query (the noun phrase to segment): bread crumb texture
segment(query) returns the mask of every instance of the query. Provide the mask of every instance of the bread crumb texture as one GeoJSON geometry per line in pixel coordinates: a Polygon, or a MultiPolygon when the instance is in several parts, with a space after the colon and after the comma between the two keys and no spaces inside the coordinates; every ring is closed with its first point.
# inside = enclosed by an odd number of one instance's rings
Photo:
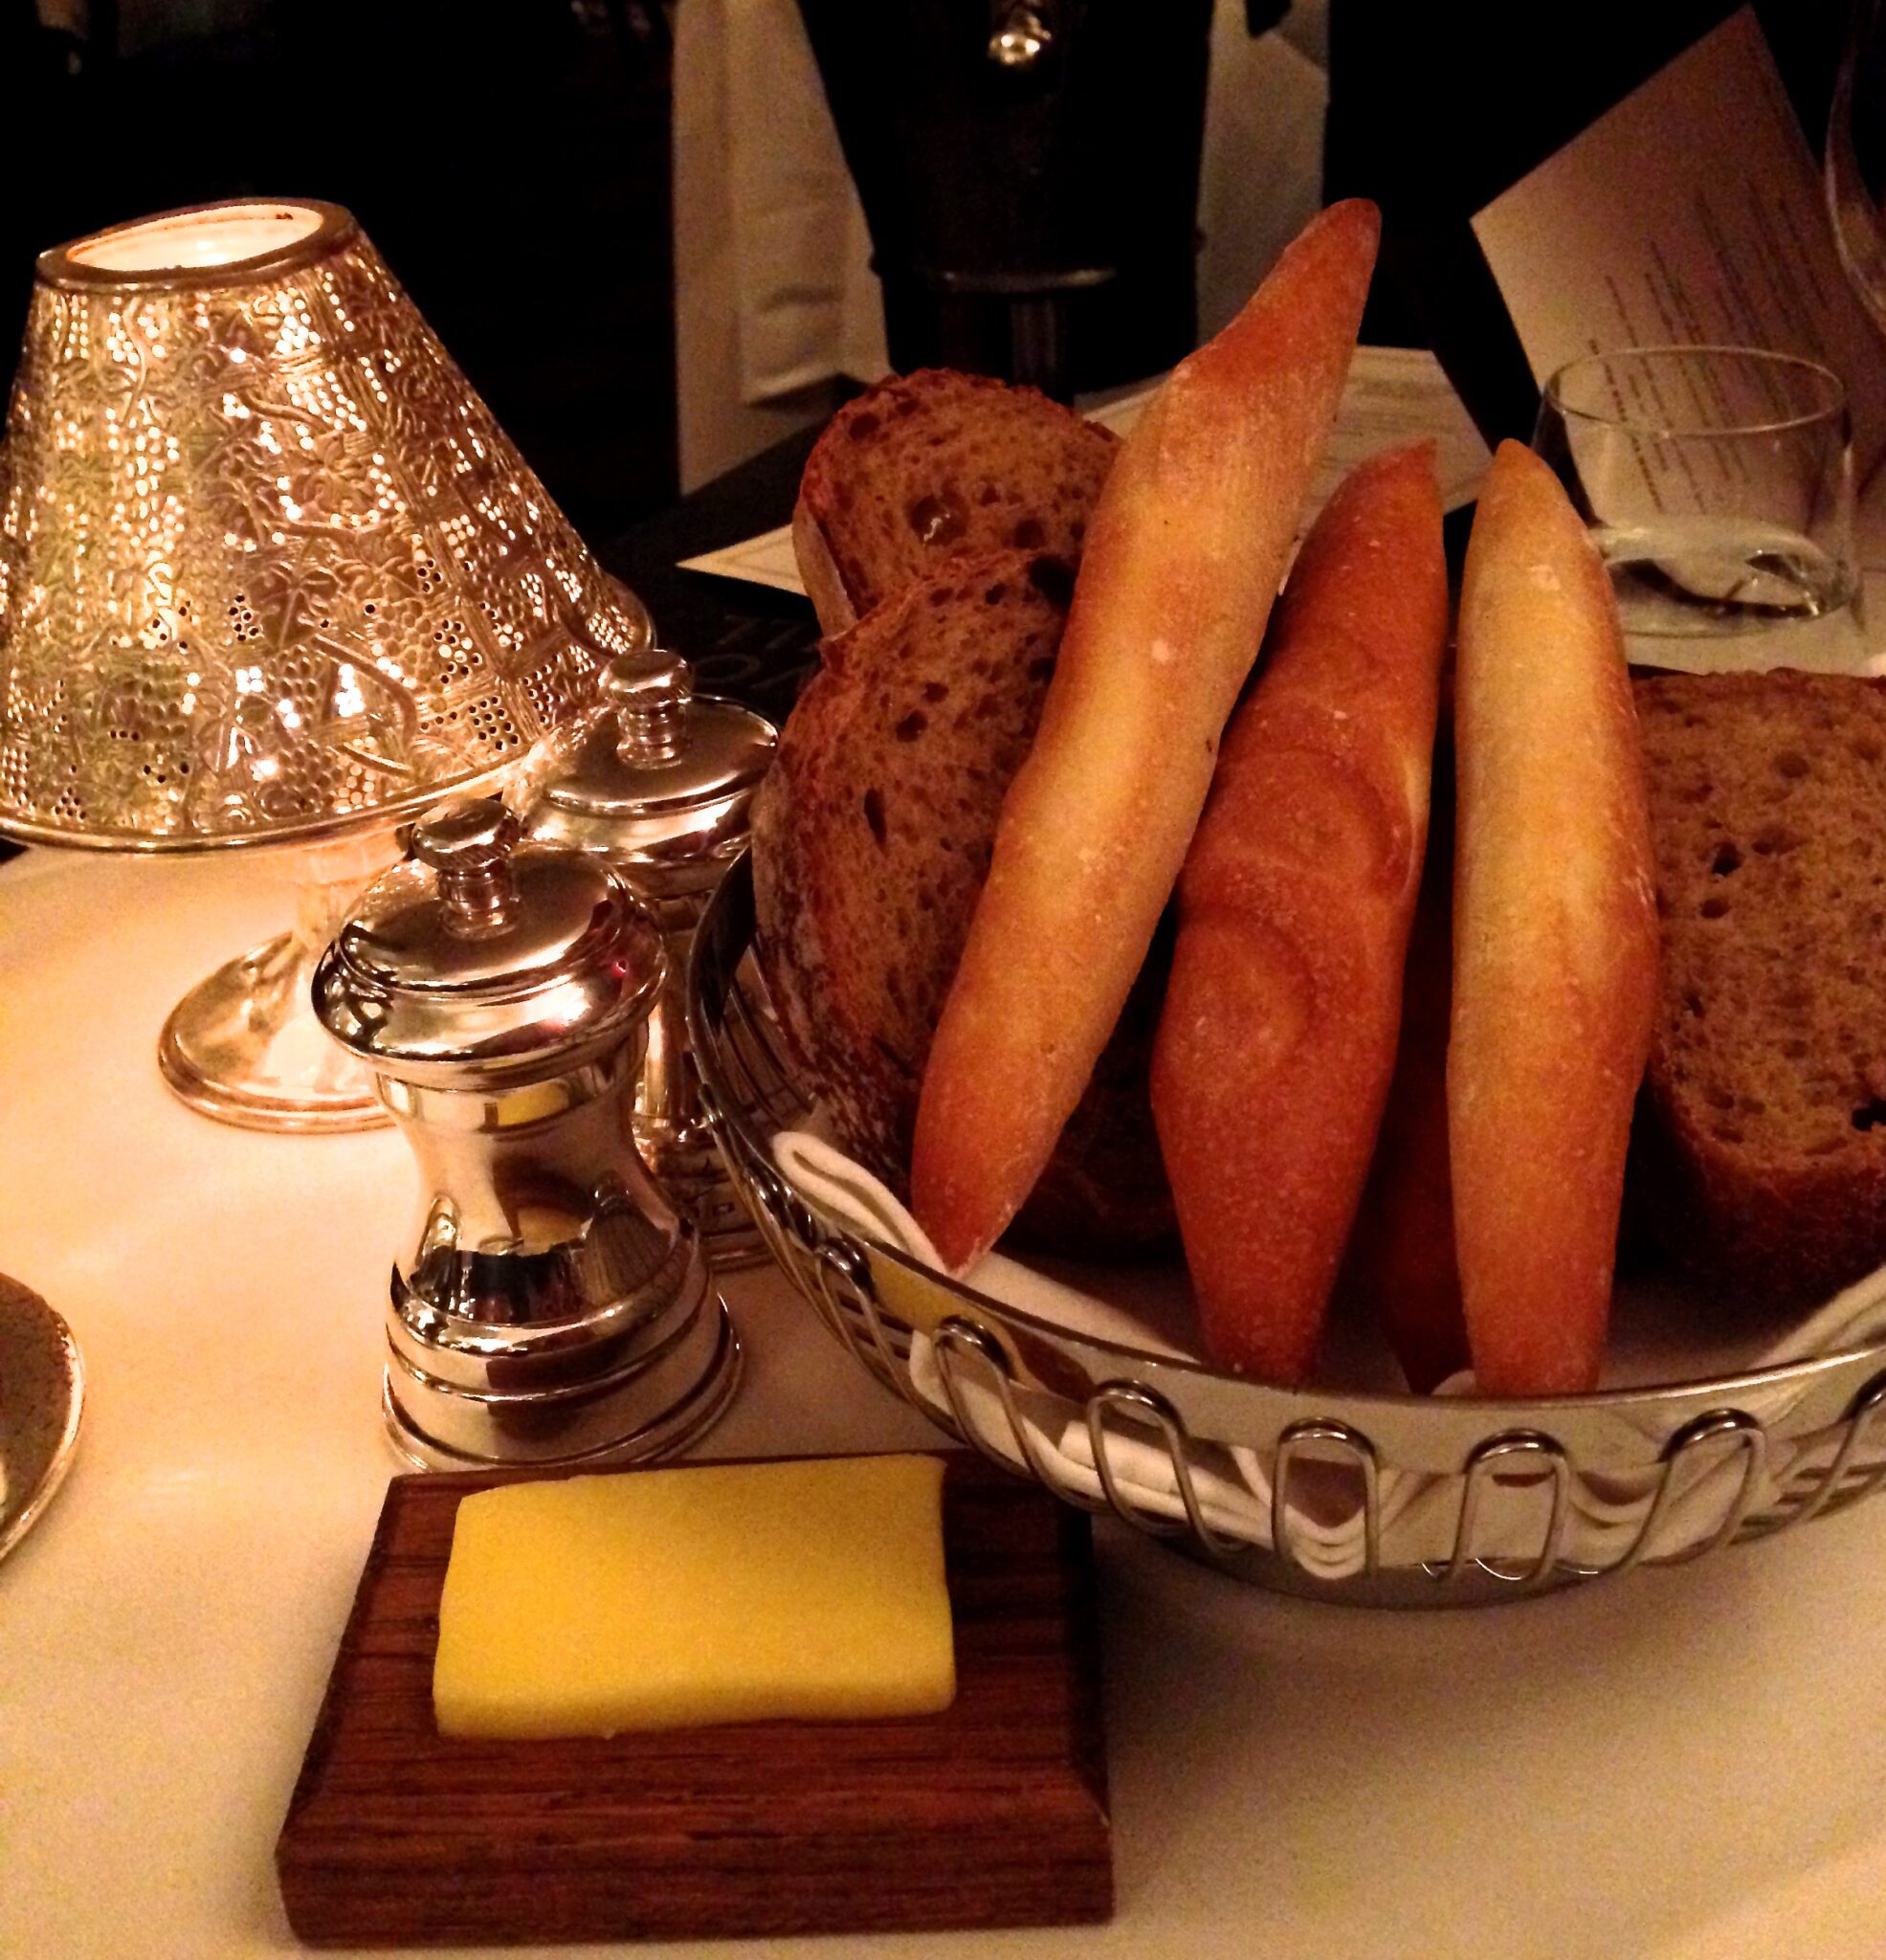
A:
{"type": "Polygon", "coordinates": [[[1831,1292],[1886,1258],[1886,691],[1871,680],[1780,671],[1764,675],[1661,676],[1636,683],[1655,835],[1664,972],[1639,1135],[1639,1169],[1651,1186],[1650,1211],[1664,1241],[1684,1262],[1734,1292],[1792,1300],[1831,1292]]]}

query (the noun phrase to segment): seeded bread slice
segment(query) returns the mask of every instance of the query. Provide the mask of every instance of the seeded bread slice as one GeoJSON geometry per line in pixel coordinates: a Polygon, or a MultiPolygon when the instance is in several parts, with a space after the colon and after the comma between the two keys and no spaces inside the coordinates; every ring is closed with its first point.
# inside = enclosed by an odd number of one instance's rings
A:
{"type": "Polygon", "coordinates": [[[1034,390],[943,369],[926,369],[876,384],[837,413],[809,457],[793,519],[793,541],[801,576],[826,635],[843,632],[909,581],[948,560],[1012,546],[1077,560],[1090,513],[1112,460],[1116,438],[1034,390]]]}
{"type": "MultiPolygon", "coordinates": [[[[1058,558],[1009,550],[944,567],[907,587],[825,648],[825,659],[789,717],[752,813],[759,960],[792,1049],[847,1149],[899,1193],[906,1192],[911,1132],[928,1048],[987,870],[1003,794],[1032,742],[1064,624],[1073,574],[1058,558]]],[[[1173,1223],[1147,1101],[1146,1082],[1159,988],[1150,982],[1099,1068],[1025,1220],[1037,1242],[1079,1252],[1144,1250],[1170,1237],[1173,1223]]]]}
{"type": "Polygon", "coordinates": [[[1636,1143],[1645,1211],[1669,1250],[1699,1276],[1733,1295],[1789,1303],[1828,1295],[1886,1259],[1886,687],[1870,680],[1779,671],[1762,675],[1663,676],[1637,681],[1636,700],[1651,785],[1663,953],[1661,994],[1636,1143]]]}

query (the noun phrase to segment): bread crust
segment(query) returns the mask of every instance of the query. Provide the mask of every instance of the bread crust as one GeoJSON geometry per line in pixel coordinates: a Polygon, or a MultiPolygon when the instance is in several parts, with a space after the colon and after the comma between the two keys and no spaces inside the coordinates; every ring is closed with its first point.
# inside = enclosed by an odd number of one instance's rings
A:
{"type": "Polygon", "coordinates": [[[1036,1179],[1115,1023],[1150,943],[1204,804],[1223,727],[1261,641],[1313,471],[1346,377],[1380,231],[1375,207],[1354,200],[1322,212],[1291,246],[1236,321],[1174,371],[1119,451],[1093,519],[1067,634],[1035,744],[1004,802],[992,866],[931,1053],[919,1110],[913,1159],[913,1207],[948,1265],[961,1270],[998,1237],[1036,1179]]]}
{"type": "Polygon", "coordinates": [[[1458,631],[1455,732],[1457,784],[1453,979],[1448,1071],[1450,1154],[1463,1307],[1477,1384],[1486,1394],[1529,1396],[1592,1390],[1603,1362],[1630,1118],[1650,1045],[1657,981],[1657,928],[1645,772],[1613,598],[1596,551],[1550,469],[1518,443],[1501,444],[1482,488],[1466,563],[1458,631]]]}
{"type": "Polygon", "coordinates": [[[1229,726],[1209,801],[1180,877],[1180,931],[1154,1058],[1153,1104],[1209,1352],[1222,1366],[1269,1380],[1295,1384],[1311,1371],[1327,1303],[1364,1186],[1396,1057],[1407,946],[1427,837],[1431,761],[1449,611],[1440,501],[1429,446],[1378,457],[1350,475],[1309,535],[1276,612],[1257,683],[1229,726]]]}
{"type": "Polygon", "coordinates": [[[795,560],[804,589],[814,609],[822,635],[830,638],[845,632],[856,624],[858,615],[810,502],[802,494],[794,508],[790,529],[795,560]]]}

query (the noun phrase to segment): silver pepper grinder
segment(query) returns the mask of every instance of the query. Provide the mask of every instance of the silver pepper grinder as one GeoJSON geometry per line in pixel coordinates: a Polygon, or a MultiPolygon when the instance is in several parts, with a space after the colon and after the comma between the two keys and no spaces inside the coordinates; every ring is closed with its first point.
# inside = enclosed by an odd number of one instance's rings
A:
{"type": "Polygon", "coordinates": [[[776,731],[765,719],[731,702],[694,694],[690,665],[674,652],[659,648],[610,660],[598,682],[604,709],[566,762],[549,776],[525,817],[527,835],[606,858],[655,909],[667,945],[670,973],[651,1014],[647,1058],[636,1101],[635,1135],[645,1159],[699,1225],[717,1269],[754,1263],[766,1257],[758,1232],[727,1179],[700,1109],[698,1080],[687,1038],[684,984],[688,948],[712,888],[749,838],[751,800],[778,745],[776,731]]]}
{"type": "Polygon", "coordinates": [[[416,1157],[422,1195],[417,1234],[392,1269],[383,1412],[398,1453],[422,1468],[469,1468],[504,1463],[606,1465],[668,1455],[695,1439],[728,1403],[738,1377],[739,1347],[694,1228],[651,1178],[631,1141],[630,1117],[652,1010],[667,974],[661,935],[649,912],[609,867],[575,853],[520,843],[519,820],[496,798],[444,804],[413,827],[412,858],[377,880],[359,901],[315,969],[315,1010],[331,1036],[372,1067],[378,1097],[399,1124],[416,1157]]]}

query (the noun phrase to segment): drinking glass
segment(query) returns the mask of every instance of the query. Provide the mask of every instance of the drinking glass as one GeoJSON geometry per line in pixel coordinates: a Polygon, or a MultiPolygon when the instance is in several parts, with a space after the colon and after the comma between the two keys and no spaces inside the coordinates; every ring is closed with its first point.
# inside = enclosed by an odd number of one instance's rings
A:
{"type": "Polygon", "coordinates": [[[1609,570],[1630,658],[1636,664],[1691,671],[1788,667],[1854,672],[1867,666],[1854,527],[1852,439],[1846,390],[1833,371],[1800,356],[1743,347],[1665,346],[1593,353],[1558,369],[1544,389],[1533,447],[1559,474],[1609,570]]]}

